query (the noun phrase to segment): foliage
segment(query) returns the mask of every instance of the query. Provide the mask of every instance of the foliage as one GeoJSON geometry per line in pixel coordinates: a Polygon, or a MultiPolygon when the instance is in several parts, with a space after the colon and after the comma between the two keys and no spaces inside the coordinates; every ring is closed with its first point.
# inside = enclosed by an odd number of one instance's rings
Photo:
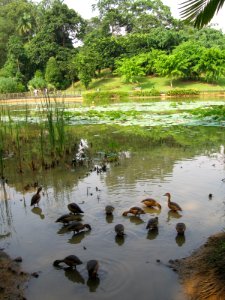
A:
{"type": "Polygon", "coordinates": [[[14,78],[10,78],[0,77],[0,93],[10,93],[23,92],[25,89],[25,87],[14,78]]]}
{"type": "Polygon", "coordinates": [[[211,117],[216,120],[225,120],[225,106],[221,105],[214,105],[214,106],[198,109],[193,110],[190,112],[194,115],[196,115],[200,118],[211,117]]]}
{"type": "Polygon", "coordinates": [[[135,57],[131,58],[124,58],[115,62],[117,67],[115,71],[115,73],[121,76],[123,81],[125,82],[129,82],[133,83],[135,82],[139,82],[139,77],[143,76],[145,75],[143,67],[141,67],[141,62],[135,57]]]}
{"type": "Polygon", "coordinates": [[[119,91],[115,92],[106,91],[104,92],[88,92],[83,94],[83,96],[84,104],[91,105],[95,104],[93,103],[103,104],[107,104],[118,99],[124,98],[128,97],[128,93],[119,91]]]}
{"type": "Polygon", "coordinates": [[[38,69],[35,73],[35,76],[28,82],[28,86],[30,90],[37,89],[39,89],[43,90],[47,85],[46,81],[45,80],[41,71],[39,70],[38,69]]]}
{"type": "Polygon", "coordinates": [[[56,59],[54,57],[50,57],[47,63],[45,73],[45,79],[47,82],[47,83],[51,84],[56,88],[60,88],[60,83],[62,79],[62,75],[57,63],[56,59]]]}
{"type": "Polygon", "coordinates": [[[132,92],[131,96],[134,97],[144,97],[159,96],[161,94],[160,91],[159,91],[155,89],[150,89],[152,90],[137,90],[132,92]]]}
{"type": "Polygon", "coordinates": [[[201,93],[197,90],[191,89],[172,89],[174,90],[169,90],[166,94],[169,96],[182,96],[186,95],[184,96],[193,95],[198,95],[201,93]]]}

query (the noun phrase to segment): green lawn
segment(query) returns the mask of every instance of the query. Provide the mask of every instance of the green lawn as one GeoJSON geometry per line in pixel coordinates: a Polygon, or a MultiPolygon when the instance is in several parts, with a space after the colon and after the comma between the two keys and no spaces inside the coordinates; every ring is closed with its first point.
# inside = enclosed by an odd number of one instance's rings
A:
{"type": "MultiPolygon", "coordinates": [[[[162,92],[165,92],[172,89],[170,85],[170,79],[163,77],[154,77],[150,76],[141,78],[139,83],[132,84],[130,83],[123,83],[120,77],[109,76],[103,77],[93,80],[89,86],[88,91],[94,91],[98,90],[103,91],[124,91],[128,92],[133,90],[136,87],[140,87],[144,90],[156,89],[162,92]]],[[[200,91],[210,92],[217,91],[225,91],[225,80],[221,80],[218,84],[211,84],[198,81],[191,81],[173,80],[173,88],[192,89],[196,89],[200,91]]],[[[66,92],[68,93],[72,91],[85,90],[81,84],[82,83],[78,82],[74,84],[74,87],[70,87],[66,92]]]]}

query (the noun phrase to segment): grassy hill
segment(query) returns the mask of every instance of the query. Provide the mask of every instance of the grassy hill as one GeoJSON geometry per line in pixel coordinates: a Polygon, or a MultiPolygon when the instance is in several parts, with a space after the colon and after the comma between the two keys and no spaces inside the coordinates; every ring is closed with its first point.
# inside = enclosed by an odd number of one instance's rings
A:
{"type": "MultiPolygon", "coordinates": [[[[156,77],[150,76],[141,78],[140,82],[135,84],[127,83],[122,82],[121,78],[113,76],[109,74],[104,74],[99,78],[95,79],[91,82],[87,91],[110,91],[114,92],[118,91],[127,92],[131,91],[138,87],[139,87],[143,90],[148,90],[155,89],[161,92],[166,92],[172,89],[170,85],[170,79],[163,77],[156,77]]],[[[225,91],[225,79],[224,79],[215,84],[206,83],[198,81],[193,81],[173,80],[173,88],[190,89],[194,89],[198,90],[202,92],[210,92],[225,91]]],[[[72,91],[83,91],[85,90],[81,83],[77,82],[67,90],[68,93],[72,91]]]]}

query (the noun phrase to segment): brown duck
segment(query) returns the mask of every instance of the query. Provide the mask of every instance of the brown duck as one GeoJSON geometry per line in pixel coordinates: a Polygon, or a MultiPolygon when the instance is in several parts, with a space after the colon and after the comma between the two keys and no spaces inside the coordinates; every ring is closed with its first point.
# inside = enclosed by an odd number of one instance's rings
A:
{"type": "Polygon", "coordinates": [[[41,198],[41,197],[40,193],[42,189],[42,187],[39,187],[36,193],[32,196],[31,201],[31,206],[35,205],[34,206],[37,204],[37,206],[39,202],[41,198]]]}
{"type": "Polygon", "coordinates": [[[91,230],[92,229],[90,225],[88,224],[84,224],[80,222],[73,222],[66,228],[70,231],[74,231],[72,232],[76,233],[74,232],[78,233],[84,229],[87,228],[89,230],[91,230]]]}
{"type": "Polygon", "coordinates": [[[90,260],[87,262],[87,266],[86,267],[88,272],[89,278],[95,278],[99,275],[97,273],[99,268],[99,264],[97,260],[90,260]]]}
{"type": "Polygon", "coordinates": [[[63,215],[56,220],[55,222],[59,222],[64,224],[68,224],[73,221],[81,221],[82,219],[82,217],[78,215],[70,214],[65,214],[63,215]]]}
{"type": "Polygon", "coordinates": [[[163,195],[168,197],[168,206],[170,209],[171,210],[176,212],[178,211],[182,211],[181,207],[176,203],[175,202],[171,202],[171,194],[167,192],[168,193],[166,193],[163,195]]]}
{"type": "Polygon", "coordinates": [[[105,208],[106,215],[112,215],[115,208],[113,206],[109,205],[108,204],[105,208]]]}
{"type": "Polygon", "coordinates": [[[53,263],[54,266],[58,266],[60,263],[64,263],[70,267],[73,268],[73,267],[76,268],[76,266],[82,264],[82,261],[76,256],[74,255],[70,255],[68,256],[63,259],[59,260],[55,260],[53,263]]]}
{"type": "Polygon", "coordinates": [[[147,198],[141,201],[143,203],[148,207],[159,207],[157,208],[161,209],[161,206],[155,199],[151,198],[147,198]]]}
{"type": "Polygon", "coordinates": [[[124,211],[122,215],[125,216],[127,216],[127,214],[132,214],[136,216],[141,214],[145,214],[144,210],[142,208],[138,207],[134,206],[136,207],[131,207],[128,211],[124,211]]]}

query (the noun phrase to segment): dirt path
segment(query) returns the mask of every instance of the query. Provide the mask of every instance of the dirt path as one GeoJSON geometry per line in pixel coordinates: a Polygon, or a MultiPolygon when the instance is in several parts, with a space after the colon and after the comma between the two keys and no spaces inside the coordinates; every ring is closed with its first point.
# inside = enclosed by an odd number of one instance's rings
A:
{"type": "Polygon", "coordinates": [[[210,237],[205,245],[202,246],[197,250],[190,256],[184,259],[172,261],[170,262],[172,267],[177,271],[184,287],[184,290],[188,297],[188,299],[195,300],[225,300],[225,233],[223,232],[210,237]]]}
{"type": "Polygon", "coordinates": [[[22,260],[19,257],[14,260],[13,260],[4,252],[0,250],[0,299],[3,300],[16,300],[21,299],[25,300],[24,293],[25,284],[27,283],[30,277],[30,275],[22,270],[21,268],[21,264],[22,260]]]}

